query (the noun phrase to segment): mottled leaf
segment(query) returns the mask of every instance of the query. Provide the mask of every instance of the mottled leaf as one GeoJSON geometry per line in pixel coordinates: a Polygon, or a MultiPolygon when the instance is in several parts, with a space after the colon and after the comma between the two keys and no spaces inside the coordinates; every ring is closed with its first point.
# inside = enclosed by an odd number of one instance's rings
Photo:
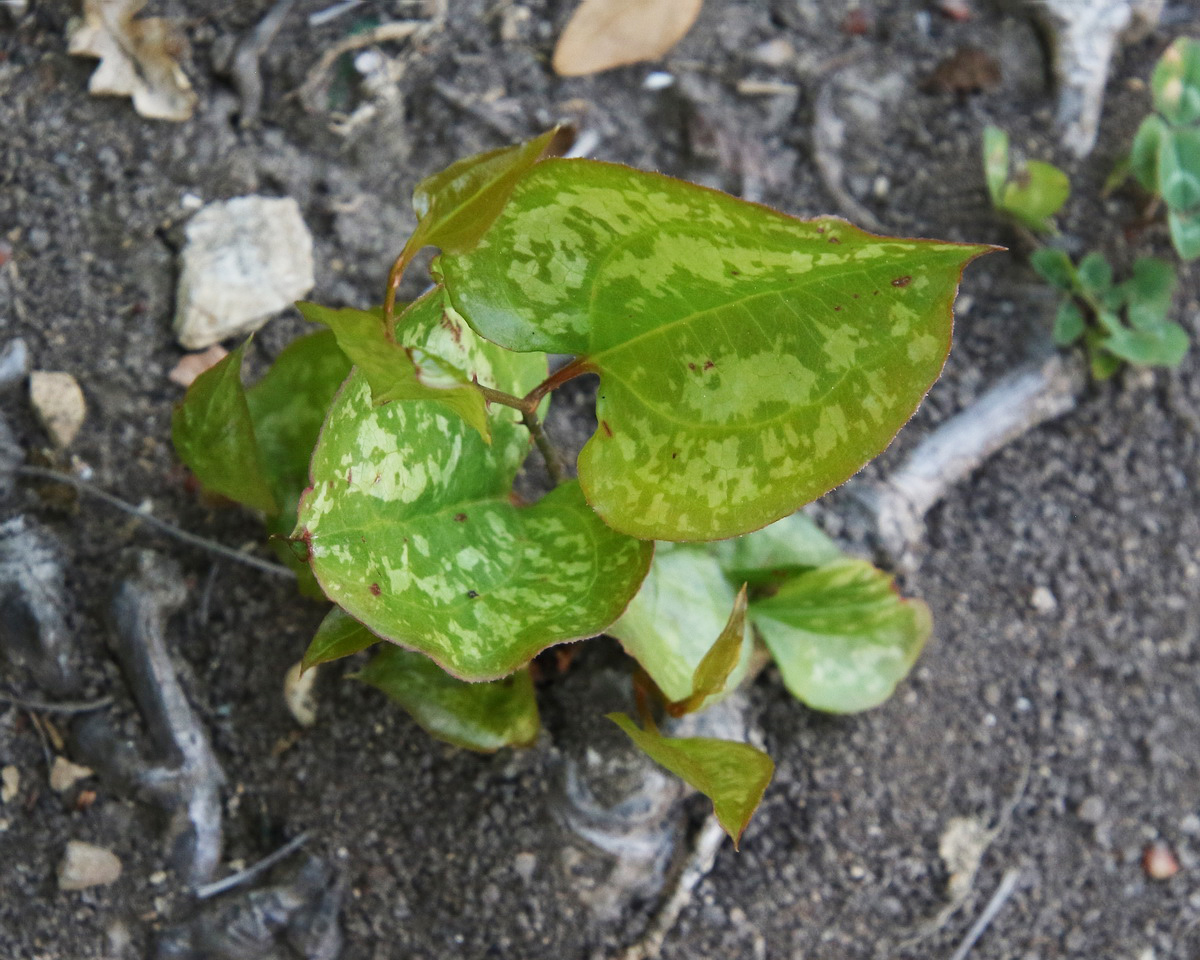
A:
{"type": "Polygon", "coordinates": [[[744,583],[736,597],[732,611],[723,629],[694,671],[691,694],[682,700],[667,704],[667,712],[677,717],[696,711],[707,705],[710,699],[718,697],[728,689],[731,676],[742,663],[747,649],[745,628],[747,604],[747,588],[744,583]]]}
{"type": "Polygon", "coordinates": [[[983,165],[986,183],[993,206],[999,210],[1004,187],[1007,180],[1009,167],[1009,136],[1004,130],[989,124],[983,130],[983,165]]]}
{"type": "Polygon", "coordinates": [[[317,665],[350,656],[379,642],[379,638],[373,634],[368,629],[335,605],[322,621],[301,662],[302,669],[306,670],[317,665]]]}
{"type": "Polygon", "coordinates": [[[1023,170],[1005,185],[1000,207],[1033,231],[1046,232],[1052,230],[1048,219],[1062,208],[1070,194],[1069,178],[1062,170],[1050,164],[1039,161],[1029,161],[1023,170]]]}
{"type": "Polygon", "coordinates": [[[1158,155],[1163,140],[1169,131],[1166,123],[1158,115],[1149,115],[1141,124],[1136,134],[1131,148],[1130,163],[1135,177],[1144,189],[1154,194],[1159,194],[1158,167],[1158,155]]]}
{"type": "MultiPolygon", "coordinates": [[[[437,404],[424,401],[373,406],[365,379],[355,373],[335,401],[312,462],[312,488],[302,501],[296,535],[308,544],[313,571],[328,597],[382,638],[427,654],[455,676],[476,681],[509,674],[551,644],[599,634],[622,613],[648,568],[653,547],[612,531],[588,508],[576,483],[561,486],[532,507],[516,508],[509,499],[513,476],[530,448],[528,435],[509,408],[498,408],[492,415],[493,444],[488,448],[476,432],[437,404]]],[[[508,392],[524,393],[540,379],[540,361],[508,355],[464,330],[463,345],[482,367],[496,360],[483,379],[508,392]],[[524,369],[505,376],[499,364],[505,360],[524,369]]]]}
{"type": "Polygon", "coordinates": [[[533,684],[527,668],[509,677],[485,683],[469,683],[451,676],[425,656],[385,644],[355,677],[379,689],[411,715],[418,724],[433,736],[458,746],[482,752],[493,752],[505,747],[529,746],[536,740],[540,725],[533,684]]]}
{"type": "Polygon", "coordinates": [[[700,12],[703,0],[582,0],[560,37],[553,56],[553,67],[558,74],[565,76],[583,76],[638,62],[660,58],[673,48],[689,30],[700,12]]]}
{"type": "Polygon", "coordinates": [[[921,601],[904,601],[895,593],[890,577],[863,561],[845,560],[793,578],[771,596],[751,603],[750,617],[778,665],[789,692],[814,709],[837,713],[859,712],[884,702],[908,672],[930,634],[932,625],[928,609],[921,601]]]}
{"type": "Polygon", "coordinates": [[[1190,124],[1200,121],[1200,43],[1188,37],[1180,37],[1166,50],[1158,62],[1152,76],[1152,85],[1155,107],[1167,120],[1175,124],[1190,124]]]}
{"type": "Polygon", "coordinates": [[[639,729],[626,714],[614,713],[606,716],[623,730],[637,746],[653,760],[705,795],[712,801],[718,821],[731,838],[736,849],[741,835],[757,807],[774,772],[774,765],[769,756],[747,744],[708,738],[666,738],[655,732],[639,729]]]}
{"type": "Polygon", "coordinates": [[[755,532],[740,537],[711,544],[709,550],[717,559],[726,575],[735,583],[744,582],[756,586],[777,582],[791,575],[832,562],[843,557],[840,549],[817,525],[800,511],[755,532]]]}
{"type": "Polygon", "coordinates": [[[1166,132],[1160,144],[1158,155],[1158,177],[1159,189],[1164,201],[1170,209],[1179,213],[1196,213],[1200,205],[1200,128],[1176,128],[1166,132]]]}
{"type": "Polygon", "coordinates": [[[279,509],[261,456],[241,379],[241,370],[247,341],[196,379],[174,412],[172,420],[172,438],[177,454],[207,490],[222,495],[268,514],[274,513],[279,509]]]}
{"type": "Polygon", "coordinates": [[[1073,299],[1067,298],[1060,303],[1054,320],[1053,336],[1055,343],[1061,346],[1067,346],[1074,343],[1083,335],[1085,328],[1085,318],[1080,308],[1073,299]]]}
{"type": "Polygon", "coordinates": [[[1168,211],[1168,223],[1172,242],[1180,258],[1186,261],[1193,260],[1200,256],[1200,213],[1182,214],[1172,211],[1168,211]]]}
{"type": "MultiPolygon", "coordinates": [[[[736,592],[723,573],[719,564],[704,546],[659,544],[654,560],[640,590],[621,618],[606,631],[620,641],[625,650],[643,667],[670,702],[683,701],[694,692],[695,673],[718,636],[723,632],[735,603],[736,592]]],[[[742,642],[737,662],[719,692],[731,690],[740,682],[748,666],[752,643],[744,628],[737,633],[742,642]]]]}
{"type": "Polygon", "coordinates": [[[584,160],[547,160],[526,173],[500,216],[471,253],[440,258],[449,300],[481,335],[512,350],[581,354],[583,367],[599,372],[598,429],[580,455],[577,471],[588,500],[611,527],[644,539],[709,540],[738,535],[765,525],[842,482],[883,449],[917,406],[942,367],[950,342],[952,304],[963,265],[988,247],[874,237],[834,217],[803,221],[707,189],[627,168],[584,160]]]}
{"type": "Polygon", "coordinates": [[[462,338],[462,322],[445,310],[441,288],[434,288],[408,307],[398,320],[394,340],[386,334],[381,308],[365,311],[352,308],[333,309],[306,302],[298,303],[297,307],[307,320],[328,326],[337,338],[340,347],[367,379],[375,404],[383,404],[398,400],[435,400],[459,416],[490,442],[486,405],[481,392],[469,384],[478,370],[457,368],[442,357],[458,353],[456,342],[462,338]]]}

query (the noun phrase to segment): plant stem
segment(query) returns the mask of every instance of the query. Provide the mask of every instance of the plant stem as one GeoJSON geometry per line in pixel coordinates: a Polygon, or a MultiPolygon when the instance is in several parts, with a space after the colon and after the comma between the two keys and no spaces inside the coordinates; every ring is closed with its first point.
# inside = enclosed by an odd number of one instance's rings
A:
{"type": "Polygon", "coordinates": [[[149,514],[135,506],[77,477],[54,470],[32,466],[24,465],[18,467],[16,471],[19,475],[67,484],[102,501],[179,540],[274,575],[295,579],[295,573],[282,565],[266,561],[206,538],[188,532],[149,514]]]}
{"type": "Polygon", "coordinates": [[[524,414],[530,411],[523,398],[519,397],[491,388],[476,383],[475,385],[489,403],[496,403],[516,409],[524,414]]]}
{"type": "Polygon", "coordinates": [[[566,479],[558,453],[549,439],[535,413],[522,411],[523,421],[533,438],[544,460],[546,468],[551,480],[556,487],[566,479]]]}

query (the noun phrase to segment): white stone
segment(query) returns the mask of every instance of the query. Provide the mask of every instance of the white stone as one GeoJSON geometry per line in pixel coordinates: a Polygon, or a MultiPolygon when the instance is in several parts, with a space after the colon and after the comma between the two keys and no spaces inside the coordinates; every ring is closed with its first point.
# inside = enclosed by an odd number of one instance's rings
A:
{"type": "Polygon", "coordinates": [[[8,803],[15,799],[19,793],[20,783],[20,771],[15,765],[8,765],[0,769],[0,802],[8,803]]]}
{"type": "Polygon", "coordinates": [[[179,343],[188,350],[199,350],[225,339],[259,329],[272,316],[309,292],[314,285],[313,242],[295,199],[248,196],[208,204],[188,222],[178,290],[175,330],[179,343]]]}
{"type": "Polygon", "coordinates": [[[71,840],[67,845],[63,859],[58,868],[58,883],[60,890],[68,891],[85,889],[93,886],[106,885],[116,881],[121,876],[122,866],[120,859],[109,850],[86,842],[71,840]]]}
{"type": "Polygon", "coordinates": [[[1058,605],[1057,599],[1050,589],[1044,586],[1038,586],[1032,592],[1030,598],[1030,603],[1034,610],[1040,613],[1045,614],[1051,613],[1057,609],[1058,605]]]}
{"type": "Polygon", "coordinates": [[[30,400],[38,419],[57,448],[64,449],[72,443],[86,418],[86,402],[80,386],[73,376],[64,372],[34,371],[30,376],[30,400]]]}
{"type": "Polygon", "coordinates": [[[71,789],[76,783],[93,775],[94,771],[90,768],[76,764],[66,758],[59,756],[55,758],[50,772],[49,781],[51,789],[57,793],[63,793],[71,789]]]}

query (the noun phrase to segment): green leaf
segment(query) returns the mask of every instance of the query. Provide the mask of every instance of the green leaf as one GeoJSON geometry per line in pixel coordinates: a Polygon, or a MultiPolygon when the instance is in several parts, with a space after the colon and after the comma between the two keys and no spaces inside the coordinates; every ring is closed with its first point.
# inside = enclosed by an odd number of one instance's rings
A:
{"type": "MultiPolygon", "coordinates": [[[[723,633],[737,596],[717,561],[703,546],[659,544],[652,564],[641,589],[621,618],[606,631],[620,641],[625,650],[644,668],[670,702],[684,701],[695,691],[696,672],[717,636],[723,633]]],[[[736,668],[727,677],[718,694],[735,688],[747,671],[753,643],[743,626],[738,635],[741,642],[736,668]]]]}
{"type": "Polygon", "coordinates": [[[1130,163],[1134,175],[1144,189],[1153,194],[1159,194],[1158,164],[1160,147],[1169,130],[1166,123],[1158,115],[1149,115],[1141,124],[1136,134],[1131,148],[1130,163]]]}
{"type": "Polygon", "coordinates": [[[942,367],[950,342],[952,304],[963,266],[988,247],[874,237],[834,218],[802,221],[704,188],[615,165],[579,160],[545,160],[524,175],[498,219],[470,254],[442,256],[441,269],[450,301],[481,336],[514,350],[581,354],[581,367],[599,372],[598,429],[579,456],[578,473],[589,502],[613,528],[644,539],[709,540],[739,535],[778,519],[846,479],[882,450],[915,409],[942,367]]]}
{"type": "Polygon", "coordinates": [[[752,603],[750,617],[780,669],[785,684],[792,694],[814,709],[838,713],[860,712],[884,702],[911,667],[932,631],[929,610],[921,601],[905,601],[894,591],[891,578],[864,561],[847,560],[795,577],[774,595],[752,603]]]}
{"type": "Polygon", "coordinates": [[[1200,121],[1200,43],[1190,38],[1180,37],[1164,53],[1158,62],[1152,76],[1152,88],[1156,110],[1173,124],[1189,124],[1200,121]]]}
{"type": "MultiPolygon", "coordinates": [[[[509,500],[513,478],[529,449],[529,436],[510,408],[498,408],[492,417],[493,444],[488,448],[477,433],[438,404],[425,401],[373,406],[365,378],[355,373],[335,401],[312,462],[313,487],[302,500],[296,535],[308,544],[312,569],[328,597],[382,638],[426,654],[458,678],[485,681],[513,672],[548,645],[600,634],[623,612],[649,567],[653,546],[612,531],[588,508],[576,483],[560,486],[535,505],[521,510],[509,500]]],[[[533,358],[512,358],[513,365],[526,364],[523,375],[493,378],[505,392],[524,393],[539,380],[540,363],[533,358]]],[[[464,331],[464,349],[480,353],[480,365],[504,352],[464,331]]]]}
{"type": "Polygon", "coordinates": [[[1164,321],[1169,310],[1176,282],[1176,273],[1171,265],[1160,259],[1147,257],[1138,259],[1133,265],[1131,278],[1122,284],[1128,306],[1127,315],[1131,325],[1137,330],[1150,330],[1156,328],[1164,321]]]}
{"type": "Polygon", "coordinates": [[[461,353],[456,346],[463,335],[462,321],[445,310],[442,290],[435,287],[409,306],[397,319],[395,342],[385,332],[382,307],[367,311],[350,308],[333,309],[306,302],[297,303],[297,307],[307,320],[330,327],[343,351],[363,373],[371,387],[373,402],[383,404],[394,401],[433,400],[442,404],[479,432],[484,441],[490,441],[486,404],[482,395],[471,383],[480,371],[471,368],[461,369],[442,358],[461,353]]]}
{"type": "Polygon", "coordinates": [[[385,644],[356,678],[379,689],[411,715],[420,726],[435,737],[461,747],[482,752],[493,752],[502,748],[529,746],[537,739],[540,723],[532,679],[527,668],[505,678],[485,683],[469,683],[450,676],[427,657],[385,644]]]}
{"type": "Polygon", "coordinates": [[[768,755],[747,744],[710,738],[669,738],[652,731],[639,729],[628,716],[622,713],[611,713],[606,718],[617,724],[643,752],[654,761],[679,777],[711,800],[718,820],[737,848],[740,837],[757,807],[774,772],[774,765],[768,755]]]}
{"type": "Polygon", "coordinates": [[[282,513],[294,515],[301,493],[308,484],[309,462],[327,412],[338,389],[350,373],[351,363],[339,348],[333,333],[322,331],[295,340],[281,352],[264,377],[246,392],[246,401],[265,472],[282,513]]]}
{"type": "Polygon", "coordinates": [[[197,378],[173,413],[172,438],[177,454],[207,490],[222,495],[268,514],[276,513],[278,508],[256,439],[250,412],[240,377],[247,341],[197,378]]]}
{"type": "Polygon", "coordinates": [[[1004,130],[989,124],[983,130],[983,164],[986,183],[993,207],[1000,210],[1004,186],[1007,180],[1009,167],[1009,136],[1004,130]]]}
{"type": "Polygon", "coordinates": [[[1186,261],[1193,260],[1200,256],[1200,214],[1180,214],[1173,211],[1168,211],[1168,223],[1173,244],[1180,258],[1186,261]]]}
{"type": "Polygon", "coordinates": [[[1088,351],[1090,370],[1093,379],[1101,382],[1110,378],[1120,369],[1121,359],[1106,350],[1103,343],[1104,335],[1095,330],[1090,330],[1085,333],[1085,345],[1088,351]]]}
{"type": "Polygon", "coordinates": [[[1158,178],[1161,195],[1170,210],[1180,213],[1196,212],[1196,208],[1200,207],[1200,128],[1171,129],[1165,133],[1158,155],[1158,178]]]}
{"type": "Polygon", "coordinates": [[[1151,329],[1138,329],[1122,328],[1112,332],[1101,341],[1102,348],[1119,358],[1138,365],[1176,367],[1186,354],[1189,346],[1189,339],[1185,330],[1174,322],[1165,321],[1151,329]]]}
{"type": "Polygon", "coordinates": [[[1080,262],[1077,271],[1077,277],[1079,285],[1083,291],[1093,296],[1100,297],[1112,287],[1113,273],[1112,268],[1102,253],[1096,252],[1088,253],[1080,262]]]}
{"type": "Polygon", "coordinates": [[[1056,288],[1069,292],[1075,289],[1077,278],[1076,270],[1069,256],[1061,249],[1050,247],[1041,247],[1030,254],[1030,263],[1038,274],[1056,288]]]}
{"type": "Polygon", "coordinates": [[[1106,198],[1125,183],[1133,171],[1132,154],[1125,154],[1118,159],[1101,188],[1101,196],[1106,198]]]}
{"type": "Polygon", "coordinates": [[[1060,303],[1054,322],[1053,336],[1055,343],[1061,346],[1067,346],[1075,342],[1083,335],[1085,328],[1085,319],[1082,312],[1073,299],[1067,298],[1060,303]]]}
{"type": "Polygon", "coordinates": [[[1047,219],[1059,211],[1068,199],[1070,192],[1069,178],[1062,170],[1050,164],[1039,161],[1029,161],[1021,172],[1005,185],[999,207],[1033,230],[1047,233],[1052,229],[1047,219]]]}
{"type": "Polygon", "coordinates": [[[323,620],[302,659],[302,669],[306,670],[317,665],[350,656],[379,642],[379,638],[335,605],[323,620]]]}
{"type": "Polygon", "coordinates": [[[740,537],[711,544],[709,548],[730,580],[760,586],[776,582],[794,574],[825,565],[841,558],[843,554],[833,541],[802,512],[797,512],[762,529],[740,537]]]}
{"type": "Polygon", "coordinates": [[[673,716],[678,717],[699,710],[712,698],[718,697],[728,689],[730,678],[743,661],[747,647],[745,629],[747,605],[747,588],[744,583],[735,599],[734,605],[726,624],[712,646],[702,659],[693,674],[692,692],[685,699],[668,704],[667,711],[673,716]]]}

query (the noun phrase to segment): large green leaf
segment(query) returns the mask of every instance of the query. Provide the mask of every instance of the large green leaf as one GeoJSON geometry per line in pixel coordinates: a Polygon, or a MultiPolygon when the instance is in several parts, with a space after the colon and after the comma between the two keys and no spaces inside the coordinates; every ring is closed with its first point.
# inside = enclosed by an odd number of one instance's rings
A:
{"type": "Polygon", "coordinates": [[[302,659],[302,669],[308,669],[317,665],[350,656],[380,641],[374,634],[335,605],[323,620],[302,659]]]}
{"type": "Polygon", "coordinates": [[[442,288],[435,287],[409,306],[399,318],[394,339],[385,332],[382,308],[363,310],[351,308],[334,309],[307,302],[298,303],[297,307],[308,320],[328,326],[336,337],[339,346],[365,376],[371,387],[373,402],[383,404],[398,400],[433,400],[441,403],[478,431],[485,441],[491,441],[484,397],[471,383],[479,373],[478,369],[456,367],[443,357],[463,354],[457,346],[463,335],[461,321],[445,310],[442,288]]]}
{"type": "MultiPolygon", "coordinates": [[[[517,508],[510,500],[511,481],[529,449],[529,436],[509,408],[497,408],[492,417],[492,445],[439,404],[422,401],[373,406],[365,378],[355,373],[334,403],[312,462],[312,487],[301,503],[296,536],[308,543],[311,566],[328,597],[382,638],[429,655],[451,673],[466,680],[488,680],[513,672],[548,645],[598,634],[620,616],[645,575],[654,548],[607,528],[586,505],[577,484],[562,485],[530,508],[517,508]]],[[[540,363],[532,358],[514,358],[513,365],[528,361],[520,375],[496,376],[502,368],[493,366],[489,380],[508,392],[524,392],[540,379],[540,363]]],[[[481,365],[500,350],[463,331],[464,348],[482,352],[481,365]]]]}
{"type": "MultiPolygon", "coordinates": [[[[621,618],[607,630],[646,671],[669,701],[683,701],[694,692],[695,672],[727,624],[737,593],[724,575],[718,562],[704,546],[660,544],[642,587],[621,618]]],[[[753,642],[742,624],[737,630],[741,648],[735,665],[720,688],[704,699],[710,702],[739,684],[748,667],[753,642]]]]}
{"type": "Polygon", "coordinates": [[[653,760],[673,773],[712,800],[717,819],[732,839],[736,848],[741,835],[758,805],[774,771],[774,764],[768,755],[747,744],[708,738],[666,738],[656,732],[639,729],[626,714],[615,713],[606,715],[623,730],[635,744],[653,760]]]}
{"type": "Polygon", "coordinates": [[[1196,213],[1200,205],[1200,128],[1171,129],[1164,135],[1158,154],[1158,175],[1159,189],[1164,201],[1171,210],[1180,213],[1196,213]]]}
{"type": "Polygon", "coordinates": [[[784,584],[776,594],[751,604],[750,617],[778,665],[785,684],[793,695],[815,709],[837,713],[860,712],[884,702],[912,666],[932,630],[928,608],[919,601],[903,601],[893,590],[891,578],[864,561],[845,560],[799,576],[784,584]]]}
{"type": "Polygon", "coordinates": [[[240,372],[248,340],[197,378],[189,388],[184,399],[175,409],[172,420],[172,438],[177,454],[207,490],[227,497],[268,514],[276,513],[279,508],[261,455],[240,372]]]}
{"type": "Polygon", "coordinates": [[[385,644],[356,677],[380,690],[410,714],[418,724],[433,736],[461,747],[484,752],[493,752],[507,746],[529,746],[536,740],[540,725],[533,684],[528,668],[509,677],[485,683],[469,683],[450,676],[425,656],[385,644]]]}
{"type": "Polygon", "coordinates": [[[735,583],[748,583],[755,587],[779,581],[797,573],[825,565],[842,557],[842,551],[816,524],[800,511],[755,532],[740,537],[711,544],[709,548],[728,577],[735,583]]]}
{"type": "Polygon", "coordinates": [[[322,331],[296,339],[281,352],[264,377],[245,392],[248,409],[264,467],[281,512],[294,514],[301,493],[308,484],[309,462],[327,412],[338,389],[350,373],[351,363],[338,347],[335,337],[329,331],[322,331]]]}
{"type": "Polygon", "coordinates": [[[645,539],[712,540],[745,533],[780,518],[846,479],[883,449],[915,409],[942,367],[950,343],[952,303],[963,266],[987,247],[874,237],[834,217],[803,221],[706,189],[656,175],[593,161],[551,159],[532,168],[517,185],[502,213],[470,253],[441,256],[440,267],[450,301],[482,336],[511,349],[577,354],[601,376],[597,409],[599,428],[580,455],[577,471],[588,500],[611,527],[645,539]]]}
{"type": "Polygon", "coordinates": [[[1164,53],[1158,62],[1152,76],[1152,87],[1156,109],[1172,124],[1189,124],[1200,121],[1200,43],[1189,37],[1180,37],[1164,53]]]}

